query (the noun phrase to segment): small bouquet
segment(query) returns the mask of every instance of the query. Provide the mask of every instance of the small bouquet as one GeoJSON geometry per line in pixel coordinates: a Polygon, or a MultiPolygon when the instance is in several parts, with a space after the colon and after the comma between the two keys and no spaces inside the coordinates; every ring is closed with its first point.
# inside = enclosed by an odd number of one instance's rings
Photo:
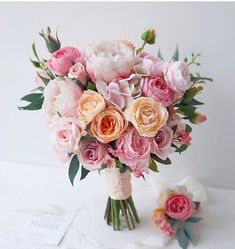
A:
{"type": "Polygon", "coordinates": [[[171,237],[176,236],[179,244],[182,249],[186,249],[190,240],[193,244],[194,243],[193,239],[193,235],[190,227],[190,223],[194,223],[198,222],[203,219],[194,215],[198,213],[200,205],[200,202],[196,202],[192,200],[194,196],[186,190],[188,189],[184,186],[178,186],[173,189],[166,189],[160,192],[157,202],[157,208],[153,210],[152,219],[154,223],[155,223],[162,233],[166,235],[171,237]]]}
{"type": "Polygon", "coordinates": [[[158,173],[157,163],[164,164],[172,164],[168,154],[173,152],[180,153],[186,150],[191,143],[191,128],[185,121],[193,123],[200,123],[206,120],[206,116],[199,113],[196,108],[203,104],[195,98],[203,89],[203,84],[211,78],[202,77],[199,73],[191,73],[188,67],[201,65],[197,60],[200,54],[192,54],[192,58],[179,59],[179,52],[177,48],[170,62],[164,61],[160,50],[154,55],[145,52],[145,44],[155,44],[155,32],[152,28],[142,34],[143,45],[137,49],[131,42],[124,40],[104,41],[88,45],[84,51],[73,47],[62,47],[57,34],[53,36],[49,27],[46,32],[42,31],[40,34],[45,41],[50,54],[48,59],[40,58],[33,43],[32,47],[34,58],[30,60],[37,71],[36,81],[39,86],[29,94],[20,99],[29,103],[25,106],[19,107],[20,110],[37,110],[42,109],[47,120],[52,148],[62,162],[70,161],[68,173],[70,181],[74,183],[75,176],[80,172],[80,180],[84,179],[92,171],[106,171],[109,188],[109,196],[105,213],[106,222],[113,225],[114,230],[120,230],[122,225],[126,223],[129,229],[133,229],[139,220],[131,194],[131,173],[136,177],[142,177],[151,170],[158,173]]]}

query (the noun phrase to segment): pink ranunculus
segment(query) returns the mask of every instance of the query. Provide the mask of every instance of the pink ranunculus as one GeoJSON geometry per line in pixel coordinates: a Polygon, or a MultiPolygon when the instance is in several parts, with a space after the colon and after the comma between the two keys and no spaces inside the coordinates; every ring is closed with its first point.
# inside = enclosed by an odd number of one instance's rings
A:
{"type": "Polygon", "coordinates": [[[109,83],[115,80],[115,79],[124,78],[128,77],[131,73],[134,67],[136,60],[135,50],[133,46],[130,42],[126,41],[117,40],[115,41],[105,41],[88,46],[86,50],[86,68],[89,75],[91,79],[94,83],[98,80],[103,81],[109,83]]]}
{"type": "Polygon", "coordinates": [[[131,90],[129,86],[128,82],[124,81],[120,81],[116,83],[114,82],[112,82],[107,85],[105,82],[101,81],[97,81],[96,83],[96,87],[99,93],[103,96],[105,100],[112,104],[121,108],[122,110],[125,106],[126,108],[133,99],[131,95],[131,90]]]}
{"type": "Polygon", "coordinates": [[[163,103],[165,106],[169,106],[170,105],[177,100],[177,96],[176,92],[172,90],[164,80],[160,77],[146,77],[144,81],[142,92],[143,92],[143,96],[150,97],[154,99],[155,101],[163,103]]]}
{"type": "Polygon", "coordinates": [[[148,168],[149,164],[150,156],[150,151],[151,149],[150,144],[148,138],[140,136],[135,128],[131,126],[126,131],[123,136],[116,141],[116,149],[114,150],[110,148],[109,150],[114,156],[119,158],[120,162],[125,164],[132,168],[133,171],[144,171],[148,168]]]}
{"type": "Polygon", "coordinates": [[[176,220],[181,220],[183,221],[190,217],[192,213],[193,209],[193,204],[191,200],[185,195],[181,194],[177,194],[172,196],[171,196],[166,200],[165,207],[167,215],[176,220]]]}
{"type": "Polygon", "coordinates": [[[51,79],[50,77],[46,72],[42,71],[37,71],[37,76],[36,74],[35,80],[36,84],[44,88],[46,86],[45,84],[39,76],[39,75],[44,78],[49,80],[51,79]]]}
{"type": "Polygon", "coordinates": [[[91,171],[99,169],[101,169],[102,165],[107,165],[107,167],[111,167],[115,165],[115,161],[114,160],[108,153],[106,145],[105,145],[98,141],[88,141],[84,139],[80,142],[79,146],[80,148],[79,150],[78,157],[80,161],[84,168],[91,171]]]}
{"type": "Polygon", "coordinates": [[[77,142],[78,143],[82,136],[86,135],[86,132],[79,127],[76,121],[76,119],[70,118],[61,117],[56,120],[50,124],[49,128],[50,134],[50,141],[53,148],[53,149],[63,163],[69,159],[69,153],[73,153],[76,147],[77,142]]]}
{"type": "Polygon", "coordinates": [[[150,139],[151,148],[151,152],[155,154],[160,158],[163,160],[166,160],[170,152],[172,152],[171,150],[171,146],[173,138],[173,131],[167,124],[160,129],[155,137],[151,138],[150,139]]]}
{"type": "Polygon", "coordinates": [[[190,73],[188,67],[184,62],[176,61],[175,62],[167,63],[164,64],[164,77],[166,81],[173,90],[177,92],[179,96],[182,96],[183,93],[190,88],[192,83],[190,81],[190,73]]]}
{"type": "Polygon", "coordinates": [[[145,52],[141,52],[140,56],[141,60],[141,61],[140,65],[144,68],[148,70],[149,74],[149,76],[157,77],[161,77],[163,74],[163,61],[161,61],[161,59],[151,54],[145,52]]]}
{"type": "Polygon", "coordinates": [[[71,67],[70,67],[68,75],[69,78],[75,79],[79,81],[84,87],[86,84],[86,72],[85,68],[82,63],[78,62],[80,63],[77,63],[71,67]]]}
{"type": "Polygon", "coordinates": [[[52,54],[50,58],[47,62],[47,65],[50,70],[57,75],[66,75],[69,71],[70,68],[75,64],[79,62],[82,62],[83,58],[82,54],[77,48],[71,47],[65,47],[58,50],[53,53],[52,54]]]}
{"type": "Polygon", "coordinates": [[[43,110],[48,120],[49,123],[60,116],[77,118],[77,114],[76,107],[77,109],[78,100],[82,94],[82,89],[77,85],[71,79],[67,77],[63,77],[65,78],[57,78],[53,80],[48,83],[44,90],[44,101],[42,107],[43,110]]]}

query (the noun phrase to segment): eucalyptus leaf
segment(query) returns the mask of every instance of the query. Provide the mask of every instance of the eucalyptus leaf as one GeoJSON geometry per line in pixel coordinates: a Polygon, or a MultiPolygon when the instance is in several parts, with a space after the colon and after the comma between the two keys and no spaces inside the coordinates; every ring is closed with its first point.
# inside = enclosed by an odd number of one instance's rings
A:
{"type": "Polygon", "coordinates": [[[182,249],[186,249],[188,245],[188,241],[189,242],[187,237],[183,228],[182,228],[178,229],[178,230],[176,234],[177,238],[179,244],[182,249]]]}
{"type": "Polygon", "coordinates": [[[188,223],[186,221],[183,226],[183,227],[185,234],[190,241],[194,244],[192,231],[188,223]]]}
{"type": "Polygon", "coordinates": [[[190,217],[185,221],[189,222],[196,223],[202,220],[204,218],[193,216],[190,217]]]}
{"type": "Polygon", "coordinates": [[[75,178],[79,169],[80,164],[78,160],[77,155],[74,155],[71,160],[70,162],[69,169],[68,173],[71,184],[73,185],[74,181],[75,178]]]}
{"type": "Polygon", "coordinates": [[[178,61],[179,59],[179,52],[178,45],[177,45],[173,56],[172,59],[174,61],[178,61]]]}
{"type": "Polygon", "coordinates": [[[82,166],[81,173],[80,181],[81,180],[82,180],[86,178],[86,177],[90,172],[90,171],[86,169],[82,166]]]}

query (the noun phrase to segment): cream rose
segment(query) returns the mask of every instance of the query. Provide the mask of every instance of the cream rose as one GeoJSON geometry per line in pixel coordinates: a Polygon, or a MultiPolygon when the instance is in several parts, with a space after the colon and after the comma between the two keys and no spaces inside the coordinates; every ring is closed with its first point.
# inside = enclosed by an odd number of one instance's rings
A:
{"type": "Polygon", "coordinates": [[[79,123],[82,126],[80,127],[84,127],[92,121],[95,117],[97,115],[104,110],[106,105],[105,102],[104,98],[98,93],[94,91],[90,90],[86,90],[88,91],[84,91],[82,95],[78,101],[77,111],[79,123]]]}
{"type": "Polygon", "coordinates": [[[90,133],[97,138],[100,142],[104,143],[108,143],[120,137],[124,133],[127,128],[128,124],[127,120],[125,118],[124,114],[120,108],[112,106],[109,106],[109,107],[95,117],[95,118],[92,122],[90,128],[90,133]]]}
{"type": "Polygon", "coordinates": [[[127,109],[127,114],[128,118],[136,128],[140,135],[148,137],[154,137],[157,133],[160,128],[166,124],[168,117],[168,112],[166,108],[162,103],[154,101],[152,98],[144,97],[140,97],[132,102],[128,110],[127,109]]]}

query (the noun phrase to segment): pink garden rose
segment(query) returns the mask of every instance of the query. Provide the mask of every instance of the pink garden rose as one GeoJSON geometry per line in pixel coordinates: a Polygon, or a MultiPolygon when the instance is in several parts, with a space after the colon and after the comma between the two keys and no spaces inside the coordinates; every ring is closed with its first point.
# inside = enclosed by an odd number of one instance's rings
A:
{"type": "Polygon", "coordinates": [[[69,79],[70,78],[78,80],[84,87],[86,84],[86,72],[85,68],[82,63],[78,62],[80,63],[77,63],[71,67],[70,67],[68,75],[69,79]]]}
{"type": "Polygon", "coordinates": [[[117,40],[115,41],[105,41],[88,46],[86,50],[86,68],[89,75],[91,79],[94,83],[98,80],[103,81],[109,83],[118,78],[125,78],[129,76],[132,71],[135,64],[136,59],[134,47],[130,42],[126,41],[117,40]]]}
{"type": "Polygon", "coordinates": [[[177,194],[170,197],[166,200],[165,207],[167,215],[176,220],[181,220],[183,221],[190,217],[191,213],[192,215],[193,208],[193,204],[191,200],[185,195],[181,194],[177,194]]]}
{"type": "Polygon", "coordinates": [[[150,137],[151,148],[151,152],[155,154],[160,158],[163,160],[166,160],[168,156],[171,151],[171,146],[173,138],[173,131],[167,124],[160,129],[155,137],[151,138],[150,137]]]}
{"type": "Polygon", "coordinates": [[[96,87],[98,91],[104,98],[107,101],[113,105],[117,106],[122,109],[125,107],[127,107],[129,104],[133,99],[131,95],[131,90],[129,85],[128,82],[124,81],[116,82],[118,83],[112,82],[107,85],[105,82],[101,81],[97,81],[96,83],[96,87]]]}
{"type": "Polygon", "coordinates": [[[47,65],[50,70],[57,75],[66,75],[69,71],[70,68],[75,64],[79,62],[82,62],[83,58],[82,55],[77,48],[71,47],[65,47],[58,50],[53,53],[52,54],[50,58],[47,62],[47,65]]]}
{"type": "Polygon", "coordinates": [[[133,171],[143,171],[147,169],[149,165],[150,155],[150,151],[151,149],[150,144],[148,138],[140,136],[137,131],[134,127],[129,127],[126,131],[123,136],[116,141],[116,149],[114,150],[110,148],[110,151],[114,156],[119,158],[120,162],[125,164],[133,169],[133,171]]]}
{"type": "Polygon", "coordinates": [[[175,102],[177,98],[177,96],[176,92],[172,90],[164,80],[160,77],[146,77],[144,80],[144,82],[142,92],[143,92],[143,96],[150,97],[155,100],[155,101],[160,102],[166,106],[168,106],[175,102]]]}
{"type": "Polygon", "coordinates": [[[108,154],[107,147],[103,144],[97,141],[88,141],[84,139],[80,143],[80,149],[78,155],[79,160],[83,166],[85,168],[90,171],[101,169],[102,165],[107,165],[107,167],[111,167],[115,165],[115,162],[113,158],[108,154]]]}
{"type": "Polygon", "coordinates": [[[52,145],[53,149],[58,156],[59,158],[62,162],[66,162],[69,158],[69,153],[73,153],[75,149],[77,144],[83,135],[86,135],[86,132],[81,129],[77,124],[75,119],[71,118],[67,118],[61,117],[56,120],[52,123],[51,123],[49,127],[50,133],[50,141],[52,145]]]}
{"type": "Polygon", "coordinates": [[[150,76],[157,77],[161,77],[163,74],[163,61],[159,60],[161,59],[157,57],[152,55],[145,52],[141,52],[140,57],[141,57],[141,61],[140,65],[144,68],[148,70],[148,75],[150,76]]]}
{"type": "Polygon", "coordinates": [[[75,118],[77,117],[77,113],[76,109],[78,102],[78,100],[82,94],[82,89],[77,85],[70,79],[67,77],[63,77],[65,78],[57,78],[53,80],[48,83],[44,90],[44,101],[42,107],[43,110],[49,122],[50,122],[59,117],[60,115],[64,117],[71,117],[75,118]]]}
{"type": "Polygon", "coordinates": [[[167,63],[164,64],[164,76],[166,81],[173,90],[177,92],[180,97],[186,90],[188,90],[191,86],[190,77],[190,73],[188,67],[184,62],[176,61],[175,62],[167,63]]]}

